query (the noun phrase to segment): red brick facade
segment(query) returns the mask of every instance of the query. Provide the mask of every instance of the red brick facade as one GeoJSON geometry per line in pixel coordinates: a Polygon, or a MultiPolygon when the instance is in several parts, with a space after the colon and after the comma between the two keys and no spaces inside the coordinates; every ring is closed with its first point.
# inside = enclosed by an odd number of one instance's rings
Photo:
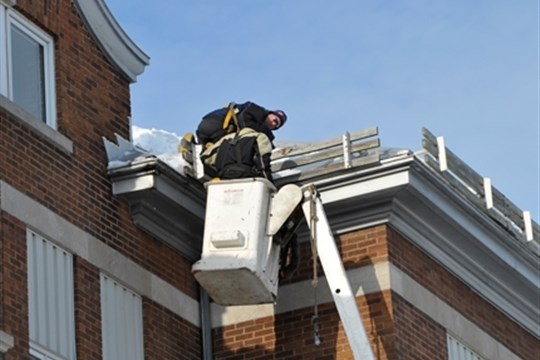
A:
{"type": "Polygon", "coordinates": [[[146,359],[181,359],[192,360],[201,359],[201,344],[200,340],[199,329],[180,318],[166,309],[146,299],[143,306],[144,320],[144,333],[145,343],[144,350],[146,359]]]}
{"type": "Polygon", "coordinates": [[[72,155],[66,154],[23,125],[10,114],[0,112],[1,139],[0,144],[0,167],[3,180],[54,211],[61,216],[113,248],[120,251],[150,270],[195,297],[197,293],[194,281],[184,275],[190,266],[184,259],[159,242],[143,234],[134,227],[125,202],[119,201],[111,196],[111,185],[107,177],[107,158],[101,137],[114,138],[115,133],[129,139],[129,118],[130,113],[129,82],[114,70],[88,32],[71,1],[46,1],[47,7],[32,5],[32,1],[17,1],[18,9],[56,38],[56,83],[58,103],[58,131],[73,141],[74,151],[72,155]],[[174,263],[174,268],[168,265],[174,263]]]}
{"type": "MultiPolygon", "coordinates": [[[[533,336],[488,303],[455,277],[390,228],[383,225],[338,236],[337,241],[346,267],[350,269],[389,261],[466,317],[523,359],[535,360],[540,352],[540,346],[533,336]]],[[[313,342],[312,307],[304,309],[232,325],[214,331],[216,359],[353,359],[352,354],[335,308],[331,303],[319,307],[320,325],[323,343],[316,347],[313,342]],[[280,352],[288,357],[279,357],[280,352]]],[[[386,290],[359,297],[357,301],[376,359],[448,359],[446,329],[437,323],[394,291],[386,290]]],[[[308,279],[311,274],[311,268],[309,244],[303,244],[301,251],[303,261],[292,282],[308,279]]]]}
{"type": "MultiPolygon", "coordinates": [[[[130,83],[107,58],[88,30],[72,0],[17,0],[14,8],[53,37],[55,42],[56,89],[58,117],[58,132],[73,142],[73,153],[67,153],[7,110],[0,108],[0,181],[47,209],[168,284],[194,302],[198,302],[198,287],[191,273],[191,262],[162,242],[141,231],[134,225],[126,201],[113,197],[107,173],[107,158],[101,137],[113,138],[115,133],[129,139],[130,83]]],[[[396,231],[384,224],[336,236],[346,270],[370,269],[382,265],[398,269],[522,359],[536,360],[540,353],[538,340],[396,231]]],[[[314,345],[312,303],[302,308],[213,328],[212,341],[215,359],[354,359],[334,304],[329,302],[318,305],[321,345],[314,345]]],[[[447,359],[446,329],[398,293],[391,286],[357,297],[357,303],[376,359],[447,359]]],[[[26,242],[28,225],[8,212],[0,210],[0,330],[14,338],[14,345],[5,355],[6,360],[28,359],[29,346],[27,253],[26,242]]],[[[200,327],[151,299],[143,296],[144,359],[201,359],[203,352],[200,327]]],[[[74,254],[75,339],[77,360],[102,359],[102,332],[100,298],[100,269],[79,254],[74,254]]],[[[300,246],[301,262],[296,275],[281,284],[293,286],[312,277],[311,252],[308,242],[300,246]]]]}
{"type": "Polygon", "coordinates": [[[397,294],[393,293],[392,297],[392,301],[395,317],[395,331],[394,336],[396,340],[395,352],[396,356],[388,359],[416,359],[420,360],[441,359],[448,359],[446,334],[446,330],[441,326],[432,321],[432,320],[397,294]]]}
{"type": "Polygon", "coordinates": [[[503,314],[479,296],[470,288],[420,251],[420,250],[394,231],[390,230],[389,237],[390,257],[393,264],[411,276],[418,282],[454,308],[493,337],[524,359],[536,359],[540,353],[540,346],[537,339],[503,314]]]}
{"type": "Polygon", "coordinates": [[[26,252],[26,242],[25,225],[8,214],[1,212],[1,224],[2,254],[0,266],[1,271],[2,285],[0,292],[2,303],[2,316],[0,323],[4,331],[10,334],[14,337],[14,347],[10,353],[6,354],[6,360],[19,360],[28,359],[28,341],[29,337],[28,314],[28,300],[26,252]]]}
{"type": "Polygon", "coordinates": [[[99,271],[93,266],[83,259],[76,257],[74,269],[75,275],[75,322],[77,359],[99,359],[101,356],[101,321],[100,292],[99,271]]]}
{"type": "MultiPolygon", "coordinates": [[[[73,141],[73,154],[68,154],[37,131],[30,128],[10,112],[0,109],[0,180],[41,204],[67,221],[114,249],[195,299],[199,296],[196,284],[190,272],[190,263],[174,250],[134,227],[126,202],[112,197],[111,184],[107,177],[107,160],[102,137],[113,138],[115,133],[129,139],[130,82],[111,64],[89,32],[74,3],[68,0],[39,1],[17,0],[14,9],[54,38],[58,132],[73,141]]],[[[0,329],[14,337],[15,346],[5,354],[5,360],[28,359],[28,328],[26,242],[26,225],[3,211],[0,216],[1,281],[0,329]]],[[[76,342],[77,359],[101,359],[100,269],[74,254],[76,342]]],[[[156,325],[145,328],[147,359],[183,358],[192,359],[200,358],[199,330],[173,313],[162,314],[150,300],[144,299],[145,323],[156,325]],[[155,345],[151,339],[169,340],[169,348],[155,345]],[[170,323],[167,327],[159,321],[165,318],[170,323]]]]}

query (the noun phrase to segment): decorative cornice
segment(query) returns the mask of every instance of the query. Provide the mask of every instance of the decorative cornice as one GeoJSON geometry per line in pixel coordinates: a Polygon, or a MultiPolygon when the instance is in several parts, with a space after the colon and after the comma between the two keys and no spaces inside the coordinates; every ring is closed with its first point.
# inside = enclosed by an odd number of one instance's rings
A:
{"type": "Polygon", "coordinates": [[[421,162],[416,161],[409,171],[411,178],[408,186],[396,196],[392,203],[394,208],[388,224],[469,286],[476,292],[535,336],[540,337],[540,325],[536,322],[540,315],[540,310],[537,305],[540,291],[537,285],[540,279],[537,269],[538,259],[528,248],[511,236],[489,218],[456,193],[421,162]]]}
{"type": "Polygon", "coordinates": [[[155,157],[149,157],[142,160],[132,162],[128,166],[108,170],[113,184],[113,194],[126,199],[129,203],[130,211],[135,224],[138,227],[182,253],[188,260],[195,261],[199,259],[202,247],[203,224],[205,200],[206,194],[201,184],[189,178],[183,176],[155,157]]]}
{"type": "MultiPolygon", "coordinates": [[[[356,230],[377,224],[386,223],[414,244],[492,304],[535,336],[540,337],[539,325],[535,322],[540,316],[537,301],[540,296],[539,283],[540,277],[537,271],[538,257],[531,249],[507,232],[491,218],[458,193],[446,182],[414,155],[386,160],[377,166],[352,169],[339,175],[314,181],[320,194],[333,232],[340,233],[356,230]]],[[[173,172],[161,171],[149,171],[148,162],[130,164],[109,172],[113,183],[129,179],[130,185],[120,192],[115,189],[115,194],[128,197],[128,201],[144,198],[143,188],[161,193],[158,177],[171,177],[173,172]],[[149,176],[153,177],[152,181],[142,180],[149,176]]],[[[176,181],[160,180],[171,185],[175,194],[173,198],[188,198],[192,201],[176,201],[177,210],[175,216],[183,212],[189,212],[201,218],[205,192],[193,193],[194,180],[175,174],[179,177],[176,181]],[[199,203],[195,205],[197,195],[199,203]]],[[[168,167],[156,159],[149,161],[155,169],[168,167]]],[[[167,226],[165,222],[156,226],[167,226]]],[[[163,201],[168,197],[163,193],[163,201]]],[[[301,239],[303,234],[300,228],[301,239]]]]}
{"type": "Polygon", "coordinates": [[[90,31],[106,55],[122,72],[131,82],[136,82],[137,76],[143,73],[146,66],[149,65],[149,56],[144,53],[129,37],[122,29],[113,16],[103,0],[73,0],[81,14],[90,31]]]}
{"type": "Polygon", "coordinates": [[[332,229],[336,234],[359,229],[379,223],[386,223],[425,252],[488,301],[510,317],[535,336],[540,337],[540,327],[536,320],[540,317],[540,310],[537,305],[540,291],[537,285],[540,281],[538,270],[538,258],[527,245],[517,240],[472,204],[453,190],[449,185],[421,161],[413,156],[393,163],[388,163],[383,167],[373,168],[350,174],[318,185],[332,229]]]}

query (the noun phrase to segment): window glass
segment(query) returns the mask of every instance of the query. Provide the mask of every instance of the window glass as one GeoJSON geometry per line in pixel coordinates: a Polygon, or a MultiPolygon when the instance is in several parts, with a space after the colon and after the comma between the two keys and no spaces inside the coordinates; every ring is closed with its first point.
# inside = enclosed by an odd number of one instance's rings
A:
{"type": "Polygon", "coordinates": [[[31,120],[37,120],[53,128],[57,128],[56,117],[56,107],[54,53],[54,38],[41,28],[11,8],[6,9],[0,2],[0,94],[12,101],[16,106],[25,110],[30,116],[25,116],[31,120]]]}
{"type": "Polygon", "coordinates": [[[12,81],[13,101],[40,120],[46,122],[45,99],[44,60],[44,47],[25,34],[12,24],[11,29],[11,45],[12,81]]]}

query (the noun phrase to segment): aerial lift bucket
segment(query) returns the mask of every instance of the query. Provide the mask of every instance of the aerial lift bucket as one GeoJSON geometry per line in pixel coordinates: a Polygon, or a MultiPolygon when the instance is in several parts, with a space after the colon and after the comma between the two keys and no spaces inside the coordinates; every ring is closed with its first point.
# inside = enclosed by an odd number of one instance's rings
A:
{"type": "Polygon", "coordinates": [[[295,186],[286,186],[278,192],[272,183],[263,178],[250,178],[233,180],[212,181],[205,184],[207,191],[207,199],[202,253],[201,259],[193,265],[192,270],[196,279],[215,302],[221,305],[239,305],[269,303],[274,302],[277,296],[279,270],[280,244],[272,238],[300,202],[302,195],[301,190],[295,186]]]}
{"type": "Polygon", "coordinates": [[[221,305],[248,305],[274,302],[277,296],[279,272],[280,243],[272,238],[283,226],[300,203],[312,235],[312,245],[316,248],[335,303],[354,355],[355,359],[374,360],[374,356],[356,304],[356,299],[353,293],[319,195],[313,185],[307,185],[301,188],[291,184],[282,187],[279,192],[268,180],[260,178],[243,179],[211,182],[205,184],[208,191],[202,253],[200,260],[193,265],[192,270],[196,279],[215,302],[221,305]]]}

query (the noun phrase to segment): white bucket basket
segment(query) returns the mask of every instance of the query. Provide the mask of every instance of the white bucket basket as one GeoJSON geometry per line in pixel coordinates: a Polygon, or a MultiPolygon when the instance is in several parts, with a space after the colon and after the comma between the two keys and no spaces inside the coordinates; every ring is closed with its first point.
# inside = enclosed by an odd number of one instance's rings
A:
{"type": "Polygon", "coordinates": [[[279,245],[272,242],[272,238],[267,232],[271,199],[276,190],[272,183],[262,178],[243,179],[209,182],[205,184],[208,192],[205,220],[202,255],[200,260],[193,265],[192,270],[196,279],[216,303],[223,305],[238,305],[268,303],[274,302],[277,295],[279,268],[279,245]]]}

